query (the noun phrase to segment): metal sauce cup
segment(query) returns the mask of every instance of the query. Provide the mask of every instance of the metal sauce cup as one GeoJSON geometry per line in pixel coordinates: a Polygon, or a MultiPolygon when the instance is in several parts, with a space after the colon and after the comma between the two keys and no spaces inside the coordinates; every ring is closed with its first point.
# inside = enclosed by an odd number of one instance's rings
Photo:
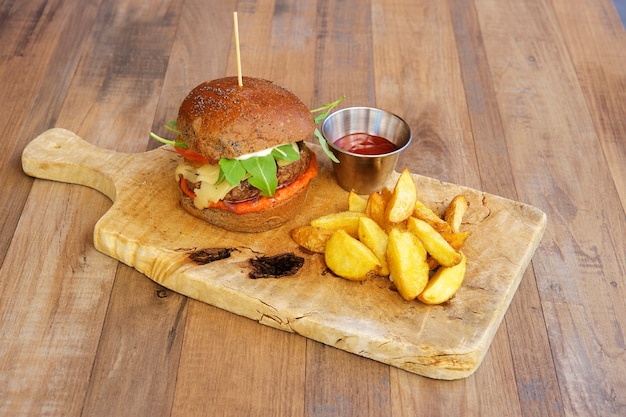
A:
{"type": "Polygon", "coordinates": [[[332,164],[339,186],[348,191],[353,190],[359,194],[368,194],[381,189],[395,168],[400,154],[410,143],[412,139],[410,127],[404,120],[396,115],[380,109],[365,107],[352,107],[342,109],[330,114],[323,122],[321,128],[321,133],[327,141],[331,150],[340,162],[332,164]],[[351,133],[364,133],[384,138],[396,145],[397,149],[388,153],[376,155],[366,155],[349,152],[338,147],[333,143],[351,133]]]}

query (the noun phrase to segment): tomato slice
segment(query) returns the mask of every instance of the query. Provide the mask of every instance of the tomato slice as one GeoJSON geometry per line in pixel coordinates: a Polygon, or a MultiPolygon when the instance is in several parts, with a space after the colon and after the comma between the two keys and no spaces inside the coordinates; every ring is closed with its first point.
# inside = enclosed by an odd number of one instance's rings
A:
{"type": "Polygon", "coordinates": [[[188,181],[181,174],[180,179],[180,186],[183,192],[189,197],[193,200],[196,196],[195,194],[189,187],[188,181]]]}
{"type": "Polygon", "coordinates": [[[175,147],[175,150],[182,156],[186,159],[193,162],[199,163],[206,164],[210,162],[209,158],[197,153],[190,149],[189,148],[185,148],[175,147]]]}

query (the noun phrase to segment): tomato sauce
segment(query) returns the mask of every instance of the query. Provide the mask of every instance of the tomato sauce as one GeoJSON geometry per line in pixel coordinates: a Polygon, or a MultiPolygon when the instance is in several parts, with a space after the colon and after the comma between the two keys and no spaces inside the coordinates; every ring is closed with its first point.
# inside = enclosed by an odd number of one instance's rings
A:
{"type": "Polygon", "coordinates": [[[353,153],[365,155],[378,155],[390,153],[398,149],[396,145],[383,137],[372,135],[365,133],[351,133],[333,142],[333,145],[346,151],[353,153]]]}

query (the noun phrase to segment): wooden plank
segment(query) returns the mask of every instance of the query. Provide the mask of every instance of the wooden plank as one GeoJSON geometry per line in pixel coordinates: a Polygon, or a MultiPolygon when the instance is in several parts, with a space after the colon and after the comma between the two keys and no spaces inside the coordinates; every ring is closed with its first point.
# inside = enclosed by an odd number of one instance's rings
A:
{"type": "Polygon", "coordinates": [[[553,7],[562,32],[563,39],[568,48],[582,91],[585,96],[599,141],[614,181],[616,190],[620,197],[622,206],[626,206],[626,139],[626,87],[626,52],[624,48],[626,41],[626,32],[618,15],[614,12],[615,6],[611,0],[594,1],[584,0],[584,8],[589,11],[585,15],[573,13],[567,1],[553,0],[553,7]],[[600,49],[594,45],[604,45],[600,49]]]}
{"type": "MultiPolygon", "coordinates": [[[[614,387],[620,384],[625,366],[621,353],[624,347],[615,338],[615,317],[626,317],[623,288],[613,284],[614,277],[623,275],[625,254],[623,211],[620,207],[620,200],[608,166],[597,149],[601,146],[597,129],[589,115],[587,102],[577,71],[572,65],[571,50],[563,46],[560,28],[552,3],[539,1],[509,4],[506,8],[500,3],[477,1],[476,7],[483,34],[513,171],[520,198],[546,210],[549,220],[543,246],[538,250],[533,262],[543,312],[556,369],[562,403],[554,403],[567,415],[620,415],[620,403],[615,401],[614,387]],[[595,388],[581,396],[580,381],[595,388]],[[591,362],[594,366],[578,366],[591,362]],[[599,155],[590,160],[587,155],[599,155]]],[[[580,41],[583,45],[587,42],[582,36],[580,41]]]]}
{"type": "Polygon", "coordinates": [[[208,415],[233,416],[251,415],[268,416],[299,416],[304,408],[305,392],[304,378],[305,368],[303,364],[306,345],[301,337],[264,326],[259,326],[256,322],[207,305],[194,300],[189,300],[188,324],[185,328],[184,345],[180,362],[180,369],[176,387],[176,395],[172,410],[172,416],[208,415]]]}
{"type": "Polygon", "coordinates": [[[480,189],[480,181],[463,85],[448,2],[414,2],[406,0],[395,2],[373,2],[373,57],[376,70],[376,102],[379,107],[389,109],[406,119],[412,130],[413,136],[412,144],[403,155],[399,164],[406,164],[414,172],[444,181],[457,183],[480,189]],[[453,164],[445,163],[451,160],[464,162],[453,164]]]}
{"type": "Polygon", "coordinates": [[[19,225],[0,273],[0,314],[3,323],[0,347],[0,379],[4,398],[0,405],[0,415],[42,415],[48,414],[73,416],[80,415],[91,368],[101,332],[97,323],[105,316],[112,281],[117,262],[98,253],[91,243],[93,225],[110,203],[106,197],[87,192],[81,187],[37,181],[21,216],[23,220],[19,225]],[[43,380],[56,382],[45,384],[34,383],[43,380]],[[71,256],[58,256],[62,253],[71,253],[71,256]]]}
{"type": "Polygon", "coordinates": [[[104,2],[98,11],[98,18],[86,46],[87,51],[97,50],[99,53],[86,53],[79,65],[56,125],[80,132],[104,148],[114,148],[121,152],[137,152],[145,150],[156,106],[161,90],[178,21],[178,14],[183,0],[163,0],[147,2],[136,2],[132,0],[115,0],[104,2]],[[114,140],[121,135],[130,138],[120,143],[114,140]]]}
{"type": "MultiPolygon", "coordinates": [[[[98,51],[83,55],[72,82],[57,122],[57,126],[72,126],[90,136],[93,142],[129,152],[138,152],[147,148],[148,135],[167,66],[182,2],[178,0],[143,2],[117,0],[102,3],[91,35],[86,42],[88,51],[98,51]],[[120,143],[113,135],[126,134],[128,139],[120,143]]],[[[99,339],[97,359],[86,371],[91,370],[89,385],[84,389],[83,412],[94,415],[166,415],[173,399],[174,390],[168,379],[176,374],[180,351],[180,339],[184,322],[184,298],[176,294],[166,298],[154,296],[164,289],[153,282],[134,282],[142,276],[114,265],[100,271],[112,279],[108,285],[94,290],[111,293],[110,306],[105,315],[86,316],[80,319],[102,324],[83,337],[99,339]],[[135,315],[136,320],[128,322],[128,306],[138,306],[144,314],[135,315]],[[158,370],[144,365],[149,358],[159,361],[158,370]],[[129,390],[137,394],[132,401],[126,400],[129,390]],[[120,343],[137,348],[120,351],[120,343]],[[139,355],[147,355],[144,360],[139,360],[139,355]],[[153,320],[160,318],[157,326],[153,320]]],[[[88,259],[89,263],[99,263],[100,259],[88,259]]]]}
{"type": "MultiPolygon", "coordinates": [[[[579,222],[580,230],[574,238],[582,245],[574,252],[586,254],[580,259],[583,271],[577,290],[585,313],[572,321],[573,328],[566,327],[567,331],[558,330],[558,346],[568,349],[571,336],[587,340],[574,356],[593,363],[593,372],[581,372],[576,365],[557,361],[569,376],[563,389],[570,403],[566,409],[574,413],[616,416],[624,414],[626,403],[616,392],[624,392],[623,376],[626,363],[621,353],[625,349],[617,329],[624,326],[626,293],[616,277],[623,277],[626,269],[626,227],[623,220],[626,203],[626,94],[626,33],[614,10],[612,1],[585,1],[581,5],[589,12],[577,16],[572,14],[567,2],[553,0],[553,5],[563,36],[597,135],[597,141],[587,142],[590,146],[580,150],[579,155],[584,159],[583,166],[589,166],[588,182],[581,184],[585,201],[592,203],[584,207],[590,214],[579,222]],[[588,159],[588,153],[599,148],[604,152],[594,151],[605,158],[609,173],[598,171],[596,166],[601,164],[588,159]],[[586,387],[594,386],[593,392],[583,396],[575,394],[575,386],[580,377],[585,378],[586,387]],[[602,232],[598,240],[593,242],[588,239],[589,226],[586,222],[594,220],[602,232]],[[590,323],[580,334],[577,328],[580,322],[590,323]],[[603,182],[607,175],[606,189],[597,187],[599,181],[603,182]],[[601,248],[598,256],[592,253],[601,248]],[[600,265],[592,263],[600,260],[600,265]]],[[[563,299],[558,296],[550,299],[555,303],[550,310],[558,312],[559,321],[570,322],[560,305],[563,299]]],[[[580,308],[576,297],[573,302],[576,314],[580,308]]]]}
{"type": "Polygon", "coordinates": [[[515,385],[510,382],[514,380],[515,371],[511,368],[509,359],[504,354],[495,350],[494,346],[509,347],[506,332],[502,326],[496,334],[491,348],[487,354],[480,369],[473,375],[463,380],[448,381],[420,378],[416,378],[412,375],[394,368],[390,369],[393,393],[393,416],[411,417],[419,413],[426,415],[444,416],[449,415],[474,415],[478,409],[489,408],[483,413],[490,416],[524,416],[515,391],[515,385]]]}
{"type": "MultiPolygon", "coordinates": [[[[468,74],[464,57],[458,54],[463,45],[456,44],[477,36],[478,27],[466,28],[459,27],[458,19],[471,11],[471,5],[442,2],[419,3],[406,1],[402,2],[375,2],[373,16],[377,17],[374,33],[375,66],[377,70],[377,102],[381,107],[392,108],[406,119],[413,129],[414,143],[400,162],[406,161],[417,172],[444,180],[484,187],[484,175],[478,170],[482,163],[476,148],[481,146],[477,137],[485,133],[470,120],[472,102],[467,102],[481,90],[472,74],[468,74]],[[445,161],[458,161],[452,165],[445,161]]],[[[463,391],[469,386],[464,383],[442,384],[436,381],[415,378],[395,369],[391,370],[395,415],[415,415],[415,410],[434,415],[470,415],[481,403],[490,402],[490,412],[496,415],[521,415],[520,409],[513,406],[517,394],[509,382],[501,379],[500,375],[513,375],[509,345],[504,324],[498,332],[482,365],[470,378],[472,384],[490,388],[483,390],[463,391]]],[[[506,166],[507,160],[501,157],[495,166],[506,166]]],[[[488,139],[492,147],[494,141],[503,140],[501,136],[488,139]]]]}
{"type": "Polygon", "coordinates": [[[370,6],[367,2],[348,4],[339,0],[319,0],[317,6],[317,12],[315,32],[316,40],[315,46],[314,79],[316,105],[331,102],[345,95],[346,97],[340,107],[359,106],[376,106],[374,78],[372,67],[371,29],[372,21],[370,6]],[[344,22],[350,21],[349,26],[344,22]]]}
{"type": "MultiPolygon", "coordinates": [[[[451,1],[451,8],[459,54],[461,69],[467,94],[468,106],[482,186],[485,191],[517,199],[517,194],[503,127],[483,42],[480,25],[473,2],[459,1],[451,1]]],[[[532,364],[532,366],[515,366],[514,377],[519,395],[524,401],[519,402],[521,415],[562,415],[562,401],[558,393],[558,382],[552,360],[549,341],[545,328],[542,324],[544,319],[541,308],[534,271],[530,267],[521,281],[519,293],[513,300],[505,319],[506,327],[499,329],[508,336],[502,355],[511,355],[514,363],[532,364]]],[[[509,390],[507,395],[500,395],[506,405],[515,402],[509,390]]],[[[505,409],[496,414],[507,414],[505,409]]],[[[494,342],[493,346],[499,346],[494,342]]]]}
{"type": "Polygon", "coordinates": [[[18,223],[19,216],[31,187],[32,181],[21,173],[19,166],[21,152],[31,138],[44,130],[53,127],[73,72],[82,52],[83,39],[87,37],[96,13],[96,7],[86,7],[68,2],[55,3],[32,1],[27,3],[21,1],[17,6],[11,2],[5,2],[0,7],[0,41],[3,46],[0,56],[0,76],[3,80],[0,112],[8,122],[0,124],[0,135],[3,139],[4,152],[0,153],[0,175],[3,179],[0,205],[6,209],[0,225],[0,264],[18,223]]]}
{"type": "MultiPolygon", "coordinates": [[[[232,33],[232,13],[236,8],[236,1],[220,1],[208,6],[206,1],[201,0],[185,1],[180,13],[179,21],[184,23],[178,24],[163,84],[163,90],[160,96],[153,124],[152,131],[164,137],[171,137],[163,127],[171,121],[176,119],[180,104],[187,94],[197,85],[205,81],[227,76],[228,57],[233,44],[224,40],[229,40],[232,33]]],[[[150,140],[146,149],[154,149],[162,145],[159,141],[150,140]]]]}
{"type": "MultiPolygon", "coordinates": [[[[336,100],[342,96],[346,97],[339,107],[360,106],[376,106],[371,31],[374,30],[370,1],[350,3],[336,0],[319,0],[316,7],[315,29],[312,35],[315,39],[315,59],[310,68],[315,70],[309,84],[315,87],[315,107],[336,100]]],[[[307,342],[307,405],[306,416],[329,415],[362,416],[369,415],[387,416],[390,411],[391,392],[389,388],[389,372],[387,368],[371,361],[349,356],[345,353],[313,342],[307,342]],[[363,394],[372,391],[376,392],[375,400],[363,394]]]]}
{"type": "Polygon", "coordinates": [[[187,298],[160,286],[136,271],[120,264],[112,289],[100,338],[82,408],[82,415],[117,416],[124,414],[157,416],[170,416],[175,387],[170,381],[176,380],[188,306],[187,298]]]}
{"type": "Polygon", "coordinates": [[[22,150],[35,133],[53,126],[78,60],[96,14],[97,4],[86,5],[73,2],[3,2],[0,14],[0,40],[3,44],[0,70],[3,83],[0,111],[7,123],[0,124],[0,130],[5,151],[0,154],[0,174],[3,179],[0,201],[3,211],[0,233],[0,250],[2,266],[0,273],[0,315],[2,319],[2,333],[0,345],[0,383],[3,387],[0,415],[42,415],[46,413],[71,416],[80,414],[85,387],[98,340],[97,330],[89,318],[104,315],[108,293],[91,290],[106,285],[108,277],[101,271],[117,264],[101,257],[92,246],[83,244],[91,239],[93,224],[110,203],[105,197],[86,194],[82,188],[36,181],[30,194],[33,181],[20,170],[20,157],[22,150]],[[77,217],[77,210],[64,210],[68,200],[89,211],[77,217]],[[49,384],[37,384],[32,381],[55,380],[49,384]],[[74,254],[71,259],[58,255],[66,252],[74,254]],[[93,256],[103,262],[85,262],[93,256]]]}
{"type": "MultiPolygon", "coordinates": [[[[8,285],[18,285],[25,277],[40,284],[37,302],[43,313],[52,312],[48,321],[50,328],[41,328],[29,309],[13,309],[23,312],[14,329],[7,329],[7,334],[15,336],[8,358],[13,358],[15,372],[7,374],[18,393],[14,398],[22,411],[43,414],[46,409],[60,415],[77,415],[81,412],[93,363],[109,296],[118,264],[96,252],[92,245],[94,216],[100,216],[111,203],[79,188],[66,186],[62,191],[46,182],[37,182],[22,217],[31,240],[47,227],[54,227],[59,236],[47,235],[45,240],[33,240],[47,247],[34,247],[10,262],[23,262],[36,268],[3,280],[8,285]],[[64,257],[41,264],[23,258],[31,253],[73,253],[71,261],[64,257]],[[65,216],[61,219],[41,215],[42,207],[65,216]],[[41,377],[56,382],[39,387],[31,382],[41,377]],[[50,198],[49,194],[53,190],[66,199],[50,198]],[[90,214],[79,214],[82,206],[90,214]],[[71,230],[71,235],[62,231],[71,230]]],[[[14,106],[31,110],[33,126],[28,126],[25,131],[46,122],[79,128],[105,143],[112,131],[126,131],[132,139],[142,130],[144,141],[130,140],[124,143],[125,149],[141,150],[145,144],[153,110],[170,48],[167,29],[173,34],[176,15],[168,11],[169,3],[145,3],[136,8],[129,2],[108,2],[99,9],[97,4],[75,4],[75,9],[69,9],[65,1],[65,9],[47,9],[53,2],[43,7],[42,19],[54,18],[48,27],[51,33],[39,33],[35,36],[49,37],[51,43],[41,42],[35,44],[44,49],[37,59],[52,60],[41,80],[50,84],[44,88],[33,77],[33,85],[44,90],[33,103],[42,106],[32,109],[32,105],[14,106]],[[87,53],[77,65],[82,48],[87,48],[87,53]],[[151,39],[165,46],[161,53],[151,39]],[[99,19],[93,29],[92,24],[97,12],[99,19]],[[95,32],[90,38],[88,29],[95,32]],[[64,109],[59,113],[61,102],[64,109]]],[[[103,405],[109,410],[125,406],[122,402],[110,401],[103,405]]],[[[116,349],[108,352],[101,350],[101,363],[115,355],[116,349]]],[[[96,390],[107,386],[99,379],[94,384],[96,390]]],[[[163,392],[167,392],[167,380],[159,380],[163,392]]],[[[152,342],[154,335],[142,335],[144,342],[152,342]]],[[[19,158],[16,154],[14,173],[18,172],[19,158]]],[[[125,369],[116,369],[117,375],[128,375],[125,369]]],[[[151,370],[136,363],[138,367],[151,374],[151,370]]],[[[167,328],[160,328],[164,330],[163,340],[167,340],[167,328]]],[[[33,295],[23,294],[26,300],[33,295]]],[[[122,415],[130,410],[123,408],[122,415]]]]}
{"type": "Polygon", "coordinates": [[[390,390],[389,367],[377,362],[370,361],[313,341],[307,341],[307,348],[308,352],[307,371],[307,391],[305,416],[335,415],[340,416],[354,416],[373,415],[383,417],[392,415],[392,402],[395,401],[390,390]]]}

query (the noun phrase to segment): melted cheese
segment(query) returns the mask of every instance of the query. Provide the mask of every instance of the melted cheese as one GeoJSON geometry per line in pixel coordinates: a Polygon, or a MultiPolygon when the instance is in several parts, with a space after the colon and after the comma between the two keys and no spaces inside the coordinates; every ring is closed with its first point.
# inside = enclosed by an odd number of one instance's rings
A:
{"type": "Polygon", "coordinates": [[[200,210],[206,208],[211,204],[223,199],[235,186],[230,186],[227,181],[223,181],[216,185],[220,169],[218,165],[214,165],[206,164],[199,167],[195,168],[190,164],[183,162],[177,166],[175,173],[177,182],[181,175],[190,183],[200,183],[200,187],[193,190],[196,196],[194,200],[194,206],[200,210]]]}

